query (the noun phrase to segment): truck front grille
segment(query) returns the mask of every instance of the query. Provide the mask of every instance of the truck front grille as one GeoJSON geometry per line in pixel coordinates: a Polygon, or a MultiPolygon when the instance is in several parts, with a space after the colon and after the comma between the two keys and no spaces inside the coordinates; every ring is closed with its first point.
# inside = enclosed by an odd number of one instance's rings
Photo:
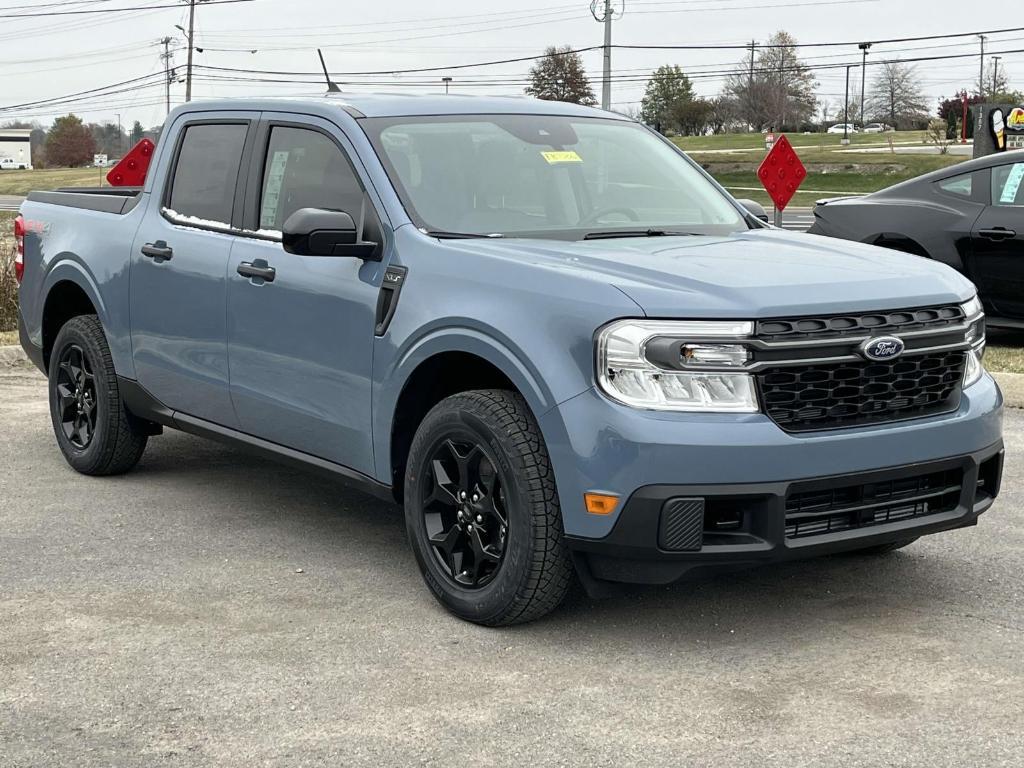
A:
{"type": "Polygon", "coordinates": [[[878,525],[952,511],[958,506],[965,472],[961,467],[903,478],[867,483],[858,483],[814,490],[800,490],[799,484],[795,485],[786,499],[785,514],[786,537],[791,539],[815,536],[878,525]]]}
{"type": "Polygon", "coordinates": [[[959,406],[968,345],[966,333],[970,325],[959,304],[872,313],[762,320],[756,323],[754,365],[759,393],[765,412],[777,425],[790,432],[805,432],[875,424],[951,412],[959,406]],[[883,335],[896,335],[906,343],[903,355],[890,361],[876,362],[864,358],[859,347],[868,340],[883,335]]]}
{"type": "Polygon", "coordinates": [[[768,417],[789,431],[817,430],[876,423],[948,412],[958,407],[966,359],[964,351],[902,357],[889,363],[863,361],[837,364],[770,368],[757,376],[768,417]]]}

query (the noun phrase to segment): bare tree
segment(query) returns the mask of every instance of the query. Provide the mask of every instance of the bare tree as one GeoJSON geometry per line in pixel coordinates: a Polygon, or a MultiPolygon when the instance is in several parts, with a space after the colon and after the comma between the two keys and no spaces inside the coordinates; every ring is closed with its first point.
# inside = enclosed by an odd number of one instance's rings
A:
{"type": "Polygon", "coordinates": [[[815,81],[812,73],[797,55],[796,40],[785,31],[779,31],[772,36],[760,50],[751,69],[749,59],[742,62],[726,82],[724,92],[738,102],[751,126],[757,130],[773,127],[777,129],[798,128],[812,121],[816,110],[815,81]]]}
{"type": "Polygon", "coordinates": [[[929,110],[926,99],[922,91],[919,75],[914,65],[892,60],[881,65],[872,81],[867,110],[874,119],[883,121],[897,128],[907,128],[927,123],[929,110]]]}
{"type": "Polygon", "coordinates": [[[545,100],[569,102],[587,105],[595,105],[596,100],[580,56],[569,45],[561,48],[553,47],[546,48],[543,58],[531,68],[529,75],[530,83],[525,90],[526,94],[545,100]]]}

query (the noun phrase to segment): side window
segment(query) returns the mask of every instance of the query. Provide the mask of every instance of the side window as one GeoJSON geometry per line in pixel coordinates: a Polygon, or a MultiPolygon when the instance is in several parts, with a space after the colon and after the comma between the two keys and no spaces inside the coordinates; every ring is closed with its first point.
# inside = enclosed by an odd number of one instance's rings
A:
{"type": "Polygon", "coordinates": [[[199,124],[186,127],[173,176],[168,206],[177,215],[189,216],[230,226],[242,152],[248,128],[248,124],[199,124]]]}
{"type": "Polygon", "coordinates": [[[992,169],[992,204],[996,206],[1024,206],[1024,163],[1014,163],[1016,164],[999,166],[992,169]]]}
{"type": "Polygon", "coordinates": [[[973,182],[974,174],[969,173],[952,177],[938,182],[938,187],[944,192],[959,197],[970,198],[973,194],[973,182]]]}
{"type": "Polygon", "coordinates": [[[280,231],[288,217],[298,209],[310,207],[345,211],[351,215],[358,227],[364,212],[364,191],[344,153],[326,136],[316,131],[284,126],[272,127],[264,169],[259,212],[259,229],[280,231]]]}

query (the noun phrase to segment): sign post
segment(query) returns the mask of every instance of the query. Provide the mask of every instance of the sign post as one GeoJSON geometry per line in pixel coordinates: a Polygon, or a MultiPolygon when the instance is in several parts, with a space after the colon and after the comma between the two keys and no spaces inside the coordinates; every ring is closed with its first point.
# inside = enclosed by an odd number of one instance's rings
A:
{"type": "Polygon", "coordinates": [[[758,169],[757,174],[759,179],[773,202],[775,209],[774,224],[781,227],[782,213],[807,175],[806,170],[786,136],[780,135],[758,169]]]}

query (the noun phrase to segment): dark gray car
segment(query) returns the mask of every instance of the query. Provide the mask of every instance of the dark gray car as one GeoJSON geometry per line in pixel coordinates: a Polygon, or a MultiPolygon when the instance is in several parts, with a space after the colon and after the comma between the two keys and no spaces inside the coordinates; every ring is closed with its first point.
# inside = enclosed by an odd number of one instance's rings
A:
{"type": "Polygon", "coordinates": [[[887,247],[941,261],[964,273],[978,286],[990,325],[1024,327],[1024,151],[1000,153],[943,169],[860,198],[843,198],[819,201],[814,211],[815,221],[809,232],[887,247]]]}

